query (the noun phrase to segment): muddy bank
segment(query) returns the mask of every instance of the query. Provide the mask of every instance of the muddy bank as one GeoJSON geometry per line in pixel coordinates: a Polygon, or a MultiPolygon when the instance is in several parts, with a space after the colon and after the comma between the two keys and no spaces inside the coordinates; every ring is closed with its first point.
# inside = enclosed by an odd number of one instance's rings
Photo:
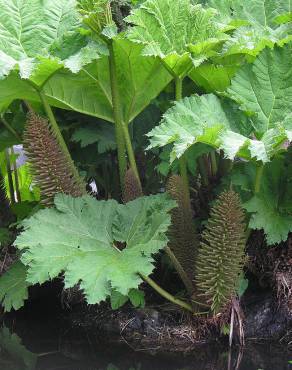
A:
{"type": "MultiPolygon", "coordinates": [[[[135,349],[153,349],[180,352],[188,352],[201,345],[213,343],[227,343],[228,337],[222,333],[222,322],[216,319],[196,318],[187,313],[179,311],[174,307],[169,305],[148,307],[147,309],[134,309],[127,306],[117,311],[112,311],[105,305],[87,307],[82,305],[71,310],[66,318],[72,327],[82,329],[89,333],[97,333],[107,342],[125,342],[135,349]]],[[[288,309],[278,304],[274,296],[269,292],[263,292],[253,299],[249,297],[242,302],[246,343],[266,341],[288,345],[292,340],[292,316],[288,309]]]]}
{"type": "Polygon", "coordinates": [[[265,294],[259,295],[256,302],[251,305],[247,305],[245,309],[245,334],[248,339],[253,340],[270,340],[288,344],[292,339],[292,315],[287,306],[278,304],[272,294],[265,294]]]}

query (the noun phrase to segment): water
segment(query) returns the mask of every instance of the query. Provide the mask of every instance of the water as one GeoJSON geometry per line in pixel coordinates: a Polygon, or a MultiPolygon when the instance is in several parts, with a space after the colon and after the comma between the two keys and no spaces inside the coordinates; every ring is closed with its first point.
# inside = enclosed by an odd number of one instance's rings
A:
{"type": "Polygon", "coordinates": [[[98,334],[92,335],[80,330],[74,332],[61,321],[54,319],[41,319],[34,315],[35,319],[24,317],[4,319],[4,325],[0,330],[0,370],[7,370],[129,370],[232,370],[285,370],[292,369],[292,353],[285,347],[277,347],[269,345],[250,344],[241,354],[236,347],[231,354],[225,347],[218,348],[209,346],[201,347],[188,354],[171,354],[152,352],[148,353],[142,350],[134,351],[126,344],[116,345],[104,345],[102,339],[98,334]]]}

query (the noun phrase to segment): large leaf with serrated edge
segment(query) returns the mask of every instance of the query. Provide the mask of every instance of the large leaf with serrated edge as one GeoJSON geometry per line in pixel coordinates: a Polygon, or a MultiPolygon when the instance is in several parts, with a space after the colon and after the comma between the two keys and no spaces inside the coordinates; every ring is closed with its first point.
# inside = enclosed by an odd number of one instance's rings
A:
{"type": "Polygon", "coordinates": [[[193,65],[198,66],[210,56],[216,54],[217,50],[228,37],[214,21],[216,12],[214,9],[204,9],[199,5],[193,5],[190,0],[183,0],[179,1],[169,0],[147,0],[140,7],[134,10],[126,19],[129,23],[135,25],[128,30],[128,37],[133,41],[142,44],[144,47],[142,51],[143,55],[150,56],[156,56],[162,59],[167,68],[176,76],[184,76],[190,69],[193,65]]]}
{"type": "Polygon", "coordinates": [[[93,45],[87,45],[86,39],[79,34],[79,30],[80,24],[75,6],[75,0],[60,1],[54,0],[28,0],[26,1],[0,0],[0,6],[1,10],[0,19],[0,78],[8,76],[13,69],[17,69],[21,78],[29,79],[35,84],[39,86],[43,84],[51,74],[55,73],[59,69],[65,66],[75,72],[81,69],[81,67],[98,57],[98,48],[94,48],[93,45]]]}
{"type": "MultiPolygon", "coordinates": [[[[65,69],[74,73],[78,72],[86,65],[108,53],[106,46],[100,41],[93,41],[87,40],[86,36],[80,34],[80,28],[81,24],[75,6],[75,0],[58,1],[54,0],[30,0],[26,1],[0,0],[1,13],[0,18],[0,112],[5,111],[13,100],[20,99],[28,101],[39,101],[38,93],[52,76],[65,69]]],[[[64,105],[50,99],[49,104],[64,107],[64,105]]]]}
{"type": "MultiPolygon", "coordinates": [[[[103,119],[114,123],[114,117],[111,92],[111,87],[108,58],[105,56],[88,65],[84,66],[78,73],[74,74],[67,69],[61,69],[50,78],[43,86],[43,92],[51,105],[62,108],[76,111],[103,119]]],[[[141,46],[130,42],[118,36],[113,42],[114,53],[117,71],[118,86],[120,97],[120,101],[123,117],[123,121],[127,123],[132,121],[165,87],[172,79],[171,75],[166,71],[158,60],[154,58],[146,58],[141,55],[141,46]]],[[[4,109],[10,104],[13,99],[25,99],[35,101],[39,100],[38,95],[26,80],[19,80],[15,74],[11,74],[8,79],[0,82],[0,111],[4,109]]]]}
{"type": "Polygon", "coordinates": [[[171,161],[182,156],[191,146],[197,143],[204,143],[216,149],[222,149],[226,157],[233,160],[236,156],[249,160],[253,159],[265,162],[268,162],[282,143],[286,138],[285,130],[281,128],[268,130],[260,140],[251,137],[252,125],[248,118],[231,103],[229,101],[221,100],[216,96],[212,94],[199,96],[194,95],[175,103],[175,105],[166,112],[160,125],[154,128],[148,135],[150,138],[150,144],[149,148],[160,147],[173,143],[173,148],[170,157],[171,161]]]}
{"type": "Polygon", "coordinates": [[[216,20],[224,29],[233,31],[230,37],[224,44],[220,53],[220,57],[216,56],[198,68],[194,68],[189,75],[198,85],[203,87],[206,92],[223,91],[230,85],[230,80],[234,75],[239,66],[247,60],[251,61],[266,47],[272,48],[275,44],[282,46],[287,43],[292,39],[292,19],[289,15],[292,10],[291,0],[248,0],[244,1],[238,0],[210,0],[206,2],[206,6],[216,9],[218,13],[216,20]]]}
{"type": "Polygon", "coordinates": [[[233,159],[237,156],[248,160],[253,159],[258,161],[267,162],[285,147],[284,143],[292,140],[292,65],[290,56],[291,46],[287,45],[284,49],[264,50],[252,64],[244,66],[233,79],[231,85],[226,94],[234,103],[230,100],[226,101],[212,94],[199,96],[194,95],[178,102],[166,112],[159,126],[155,127],[148,135],[150,139],[150,147],[161,147],[173,143],[173,149],[171,155],[171,160],[178,158],[191,146],[199,142],[209,145],[217,149],[222,149],[228,159],[233,159]]]}
{"type": "Polygon", "coordinates": [[[26,277],[27,269],[19,260],[11,266],[8,271],[3,274],[0,278],[0,302],[3,306],[6,312],[12,311],[10,310],[13,309],[17,310],[23,306],[24,302],[28,297],[28,288],[30,284],[26,281],[26,277]]]}
{"type": "MultiPolygon", "coordinates": [[[[117,88],[119,92],[121,108],[124,122],[129,123],[162,91],[172,78],[157,59],[153,58],[146,58],[141,55],[141,46],[130,42],[120,37],[113,39],[113,49],[115,61],[118,84],[117,88]]],[[[71,109],[107,120],[113,122],[114,118],[112,104],[110,74],[109,73],[109,63],[107,58],[103,58],[90,65],[85,67],[77,76],[68,77],[66,72],[62,74],[59,73],[55,76],[45,85],[44,90],[46,95],[71,109]]]]}
{"type": "Polygon", "coordinates": [[[88,196],[78,198],[62,195],[57,195],[55,201],[56,209],[50,209],[42,210],[24,222],[24,230],[17,239],[15,244],[19,249],[23,250],[22,261],[28,267],[27,280],[31,283],[42,283],[57,276],[63,271],[66,287],[72,287],[79,283],[86,296],[87,302],[91,304],[100,302],[110,296],[113,290],[126,296],[131,289],[138,287],[141,282],[140,274],[148,275],[152,272],[154,267],[152,254],[156,253],[167,245],[166,233],[171,221],[169,212],[176,204],[165,195],[160,195],[140,198],[125,205],[120,205],[115,200],[103,201],[98,201],[88,196]]]}
{"type": "Polygon", "coordinates": [[[268,130],[276,127],[280,123],[286,131],[287,136],[291,138],[292,124],[292,62],[291,57],[292,45],[290,44],[282,48],[276,48],[272,50],[267,49],[262,52],[253,64],[244,66],[235,76],[228,91],[228,96],[239,104],[242,110],[252,114],[251,119],[256,132],[262,134],[268,130]]]}
{"type": "Polygon", "coordinates": [[[254,57],[267,46],[272,47],[276,44],[281,46],[288,42],[292,39],[292,24],[290,19],[286,17],[286,22],[281,21],[283,16],[289,14],[292,10],[291,0],[247,0],[243,1],[239,0],[208,0],[206,5],[212,7],[219,11],[219,17],[218,21],[235,30],[230,39],[225,44],[223,48],[223,55],[229,55],[240,54],[254,57]]]}

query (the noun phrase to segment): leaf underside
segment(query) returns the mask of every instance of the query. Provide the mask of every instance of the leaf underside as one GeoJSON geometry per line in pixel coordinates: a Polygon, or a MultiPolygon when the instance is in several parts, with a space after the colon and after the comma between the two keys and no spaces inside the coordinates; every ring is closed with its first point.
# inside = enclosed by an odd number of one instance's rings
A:
{"type": "Polygon", "coordinates": [[[218,55],[213,57],[207,62],[192,70],[189,75],[197,85],[201,86],[206,92],[223,91],[230,85],[230,81],[239,67],[247,60],[251,62],[266,46],[271,48],[275,45],[282,46],[287,43],[292,39],[292,33],[291,2],[288,0],[249,0],[244,1],[238,0],[208,0],[205,6],[215,8],[218,13],[215,20],[225,29],[231,31],[230,37],[224,44],[218,55]]]}
{"type": "Polygon", "coordinates": [[[284,142],[292,139],[292,64],[290,56],[291,49],[289,45],[283,48],[276,48],[272,50],[264,50],[252,65],[248,65],[242,68],[233,79],[227,95],[234,103],[220,99],[211,94],[200,96],[195,95],[178,102],[166,112],[160,125],[153,129],[148,135],[150,139],[150,147],[161,147],[173,143],[173,149],[171,155],[172,161],[184,154],[189,147],[200,142],[224,151],[227,158],[233,159],[237,156],[249,160],[253,159],[267,163],[281,149],[284,142]]]}
{"type": "MultiPolygon", "coordinates": [[[[84,66],[78,73],[73,73],[67,69],[60,69],[49,78],[42,87],[43,92],[46,96],[50,105],[65,109],[77,111],[81,113],[100,118],[114,123],[108,58],[103,56],[93,62],[84,66]]],[[[117,75],[123,118],[124,122],[129,123],[162,91],[172,78],[156,58],[146,58],[141,55],[141,46],[118,37],[113,41],[113,45],[117,68],[117,75]]],[[[7,79],[0,81],[0,111],[4,110],[16,99],[22,99],[39,102],[39,96],[27,80],[20,79],[14,70],[7,79]]]]}
{"type": "Polygon", "coordinates": [[[292,131],[292,117],[290,117],[292,110],[292,61],[290,57],[292,50],[292,43],[282,48],[277,47],[273,50],[265,49],[251,66],[249,63],[240,70],[232,81],[231,85],[227,92],[229,97],[238,103],[241,109],[244,111],[253,113],[251,120],[255,130],[257,133],[264,134],[270,129],[276,128],[277,124],[281,124],[286,131],[292,131]]]}

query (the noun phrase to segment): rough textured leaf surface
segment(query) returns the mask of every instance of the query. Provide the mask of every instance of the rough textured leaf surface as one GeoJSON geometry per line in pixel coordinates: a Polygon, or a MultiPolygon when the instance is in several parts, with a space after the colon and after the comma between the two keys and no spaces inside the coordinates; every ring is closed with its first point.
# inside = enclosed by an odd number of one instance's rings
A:
{"type": "Polygon", "coordinates": [[[243,54],[251,56],[255,56],[267,46],[272,47],[276,44],[282,45],[288,42],[292,39],[292,25],[291,20],[282,24],[278,21],[282,15],[289,14],[292,10],[291,0],[247,0],[243,1],[239,0],[208,0],[207,5],[213,7],[219,11],[219,21],[226,25],[231,29],[236,29],[231,38],[225,44],[223,50],[223,54],[228,55],[239,54],[243,54]]]}
{"type": "Polygon", "coordinates": [[[119,205],[115,200],[105,201],[98,201],[88,196],[80,198],[72,198],[68,196],[58,195],[55,201],[56,209],[48,209],[40,211],[24,223],[25,231],[16,239],[16,246],[24,251],[21,261],[28,266],[27,280],[32,283],[42,283],[57,276],[63,271],[67,289],[80,283],[80,287],[84,292],[88,303],[97,303],[108,298],[113,290],[123,295],[128,295],[130,289],[138,287],[141,281],[139,274],[149,275],[154,268],[152,254],[157,252],[167,244],[166,232],[171,221],[168,212],[176,205],[164,195],[153,196],[140,198],[125,205],[119,205]]]}
{"type": "Polygon", "coordinates": [[[31,78],[33,82],[39,85],[43,83],[47,78],[51,74],[62,67],[61,60],[64,60],[65,65],[73,71],[80,70],[81,66],[98,57],[97,49],[91,48],[86,48],[86,42],[79,34],[78,29],[80,25],[76,9],[74,0],[61,1],[55,0],[29,0],[25,1],[17,0],[1,0],[0,3],[1,12],[0,17],[0,77],[7,76],[13,68],[18,68],[21,78],[31,78]],[[62,50],[63,58],[59,58],[58,48],[62,50]]]}
{"type": "Polygon", "coordinates": [[[197,143],[203,143],[218,149],[224,150],[226,157],[233,160],[237,156],[247,159],[254,158],[258,160],[268,161],[270,157],[269,153],[264,141],[250,139],[249,135],[252,127],[247,117],[228,101],[222,101],[216,96],[212,94],[199,96],[194,95],[175,103],[174,107],[169,109],[164,116],[161,124],[152,130],[148,135],[150,138],[150,144],[149,148],[156,147],[161,147],[173,142],[173,149],[170,157],[171,161],[185,153],[188,148],[197,143]]]}
{"type": "Polygon", "coordinates": [[[267,163],[282,148],[282,144],[286,141],[291,141],[292,135],[292,79],[291,46],[287,45],[283,48],[276,48],[272,50],[264,50],[253,64],[245,65],[234,77],[226,95],[238,104],[237,106],[228,101],[223,100],[211,94],[199,96],[194,95],[178,102],[166,112],[159,126],[155,127],[148,135],[150,139],[150,148],[164,146],[173,142],[173,149],[171,155],[171,161],[179,157],[192,145],[199,142],[224,150],[226,157],[233,160],[237,156],[248,160],[253,159],[267,163]]]}
{"type": "Polygon", "coordinates": [[[217,91],[224,92],[226,88],[230,86],[231,80],[240,66],[239,62],[233,58],[228,59],[218,58],[211,59],[211,60],[203,64],[196,68],[193,68],[191,72],[189,73],[189,77],[199,86],[203,88],[206,93],[211,93],[217,91]]]}
{"type": "MultiPolygon", "coordinates": [[[[65,70],[75,73],[79,72],[84,66],[108,53],[106,47],[101,41],[88,41],[86,36],[79,34],[81,25],[75,5],[75,0],[60,1],[56,0],[29,0],[25,1],[19,0],[0,0],[0,7],[1,11],[0,18],[0,112],[5,111],[13,100],[20,99],[39,101],[39,97],[35,88],[42,88],[53,75],[65,70]]],[[[51,104],[65,109],[64,104],[49,98],[51,104]]]]}
{"type": "Polygon", "coordinates": [[[174,0],[148,0],[135,10],[125,19],[130,23],[135,25],[128,33],[128,37],[133,41],[144,45],[143,54],[160,57],[171,71],[177,75],[182,75],[193,65],[199,65],[209,56],[213,54],[215,49],[228,37],[221,30],[219,26],[214,22],[215,9],[204,9],[199,5],[192,5],[191,0],[172,1],[174,0]]]}

